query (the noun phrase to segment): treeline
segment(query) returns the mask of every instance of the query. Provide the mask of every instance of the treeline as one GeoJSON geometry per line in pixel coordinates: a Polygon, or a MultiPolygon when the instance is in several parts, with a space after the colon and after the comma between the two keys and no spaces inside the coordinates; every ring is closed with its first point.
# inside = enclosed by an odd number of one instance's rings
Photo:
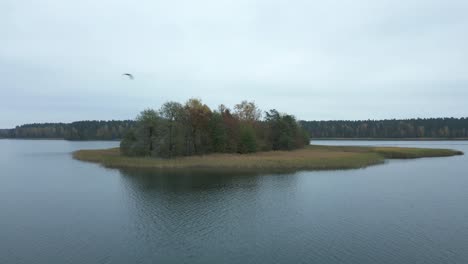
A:
{"type": "Polygon", "coordinates": [[[27,138],[32,139],[56,139],[79,140],[117,140],[122,138],[129,129],[135,125],[135,121],[129,120],[124,121],[81,121],[70,123],[39,123],[22,125],[12,129],[4,129],[0,130],[0,137],[7,138],[14,138],[23,139],[27,138]]]}
{"type": "MultiPolygon", "coordinates": [[[[300,126],[307,131],[311,138],[445,138],[449,139],[458,138],[468,138],[468,118],[431,118],[425,119],[384,120],[340,121],[300,121],[300,126]]],[[[82,121],[70,123],[49,123],[27,124],[11,129],[0,129],[0,138],[15,138],[22,139],[26,138],[39,139],[95,140],[115,140],[122,139],[130,128],[136,127],[137,121],[129,120],[123,121],[82,121]]],[[[226,148],[231,150],[224,152],[237,152],[232,141],[226,148]]],[[[219,109],[216,111],[211,111],[215,119],[220,118],[217,113],[221,113],[219,109]]],[[[239,113],[235,108],[233,113],[227,108],[222,111],[228,110],[231,115],[239,113]]],[[[159,111],[155,111],[158,117],[165,117],[159,111]]],[[[229,126],[225,126],[221,129],[229,129],[229,126]]],[[[263,122],[266,120],[260,120],[257,122],[263,122]]],[[[214,139],[215,143],[219,139],[214,139]]]]}
{"type": "Polygon", "coordinates": [[[0,138],[13,138],[14,134],[14,129],[0,129],[0,138]]]}
{"type": "Polygon", "coordinates": [[[301,121],[301,125],[307,130],[312,138],[445,138],[449,139],[454,138],[468,138],[468,118],[431,118],[427,119],[381,120],[351,121],[301,121]]]}
{"type": "Polygon", "coordinates": [[[159,110],[147,109],[139,114],[135,128],[129,131],[121,142],[121,150],[123,154],[131,156],[149,156],[169,158],[169,157],[197,155],[211,153],[251,153],[259,151],[280,150],[290,150],[302,147],[310,142],[307,133],[299,124],[293,116],[273,110],[264,113],[264,119],[261,112],[253,102],[244,101],[234,106],[232,110],[221,104],[217,110],[212,110],[198,99],[190,99],[184,104],[173,102],[167,102],[159,110]]]}

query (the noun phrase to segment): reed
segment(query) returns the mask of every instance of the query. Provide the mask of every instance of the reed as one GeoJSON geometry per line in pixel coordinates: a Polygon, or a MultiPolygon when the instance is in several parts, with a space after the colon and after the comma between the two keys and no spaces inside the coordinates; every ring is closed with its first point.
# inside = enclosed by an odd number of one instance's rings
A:
{"type": "Polygon", "coordinates": [[[135,168],[168,170],[181,169],[202,169],[253,170],[329,170],[361,168],[382,163],[387,159],[401,159],[431,157],[442,157],[458,155],[464,155],[460,151],[445,149],[410,148],[388,147],[365,147],[343,146],[326,146],[313,145],[293,151],[277,151],[261,152],[250,154],[213,154],[198,156],[180,157],[169,159],[162,159],[146,157],[128,157],[121,155],[119,148],[95,150],[80,150],[73,153],[73,157],[78,160],[97,163],[110,168],[135,168]]]}

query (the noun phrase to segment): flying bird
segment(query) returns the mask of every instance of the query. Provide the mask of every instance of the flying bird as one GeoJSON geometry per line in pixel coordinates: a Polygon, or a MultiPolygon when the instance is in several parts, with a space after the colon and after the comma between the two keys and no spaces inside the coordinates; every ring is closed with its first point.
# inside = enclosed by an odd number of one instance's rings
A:
{"type": "Polygon", "coordinates": [[[133,80],[134,78],[132,74],[128,73],[123,73],[125,74],[121,74],[126,76],[130,79],[133,80]]]}

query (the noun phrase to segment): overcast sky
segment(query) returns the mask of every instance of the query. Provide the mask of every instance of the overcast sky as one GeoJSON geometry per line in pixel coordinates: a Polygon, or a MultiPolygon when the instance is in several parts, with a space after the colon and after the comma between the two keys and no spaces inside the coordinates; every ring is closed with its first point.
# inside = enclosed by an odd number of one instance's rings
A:
{"type": "Polygon", "coordinates": [[[169,1],[147,0],[82,0],[78,1],[56,0],[0,0],[0,128],[31,122],[64,122],[92,119],[129,119],[145,108],[158,108],[166,100],[184,101],[191,97],[200,98],[212,108],[221,103],[231,106],[245,99],[254,101],[264,110],[274,108],[307,120],[409,118],[418,117],[468,117],[468,0],[384,0],[329,0],[325,1],[273,0],[175,0],[169,1]],[[136,76],[133,82],[121,75],[128,71],[136,76]]]}

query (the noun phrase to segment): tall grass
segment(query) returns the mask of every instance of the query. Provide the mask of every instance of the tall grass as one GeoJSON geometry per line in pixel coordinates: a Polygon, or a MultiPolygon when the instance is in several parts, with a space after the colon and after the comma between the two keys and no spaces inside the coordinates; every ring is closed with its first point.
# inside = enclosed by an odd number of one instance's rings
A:
{"type": "Polygon", "coordinates": [[[299,150],[289,151],[278,151],[262,152],[250,154],[212,154],[199,156],[181,157],[170,159],[162,159],[146,157],[128,157],[121,155],[119,148],[99,150],[80,150],[73,153],[74,158],[79,160],[93,162],[101,164],[106,167],[115,168],[175,169],[221,169],[234,170],[238,169],[243,170],[328,170],[360,168],[381,163],[386,159],[405,158],[440,157],[458,155],[464,154],[459,151],[444,149],[382,147],[320,146],[312,145],[299,150]]]}

